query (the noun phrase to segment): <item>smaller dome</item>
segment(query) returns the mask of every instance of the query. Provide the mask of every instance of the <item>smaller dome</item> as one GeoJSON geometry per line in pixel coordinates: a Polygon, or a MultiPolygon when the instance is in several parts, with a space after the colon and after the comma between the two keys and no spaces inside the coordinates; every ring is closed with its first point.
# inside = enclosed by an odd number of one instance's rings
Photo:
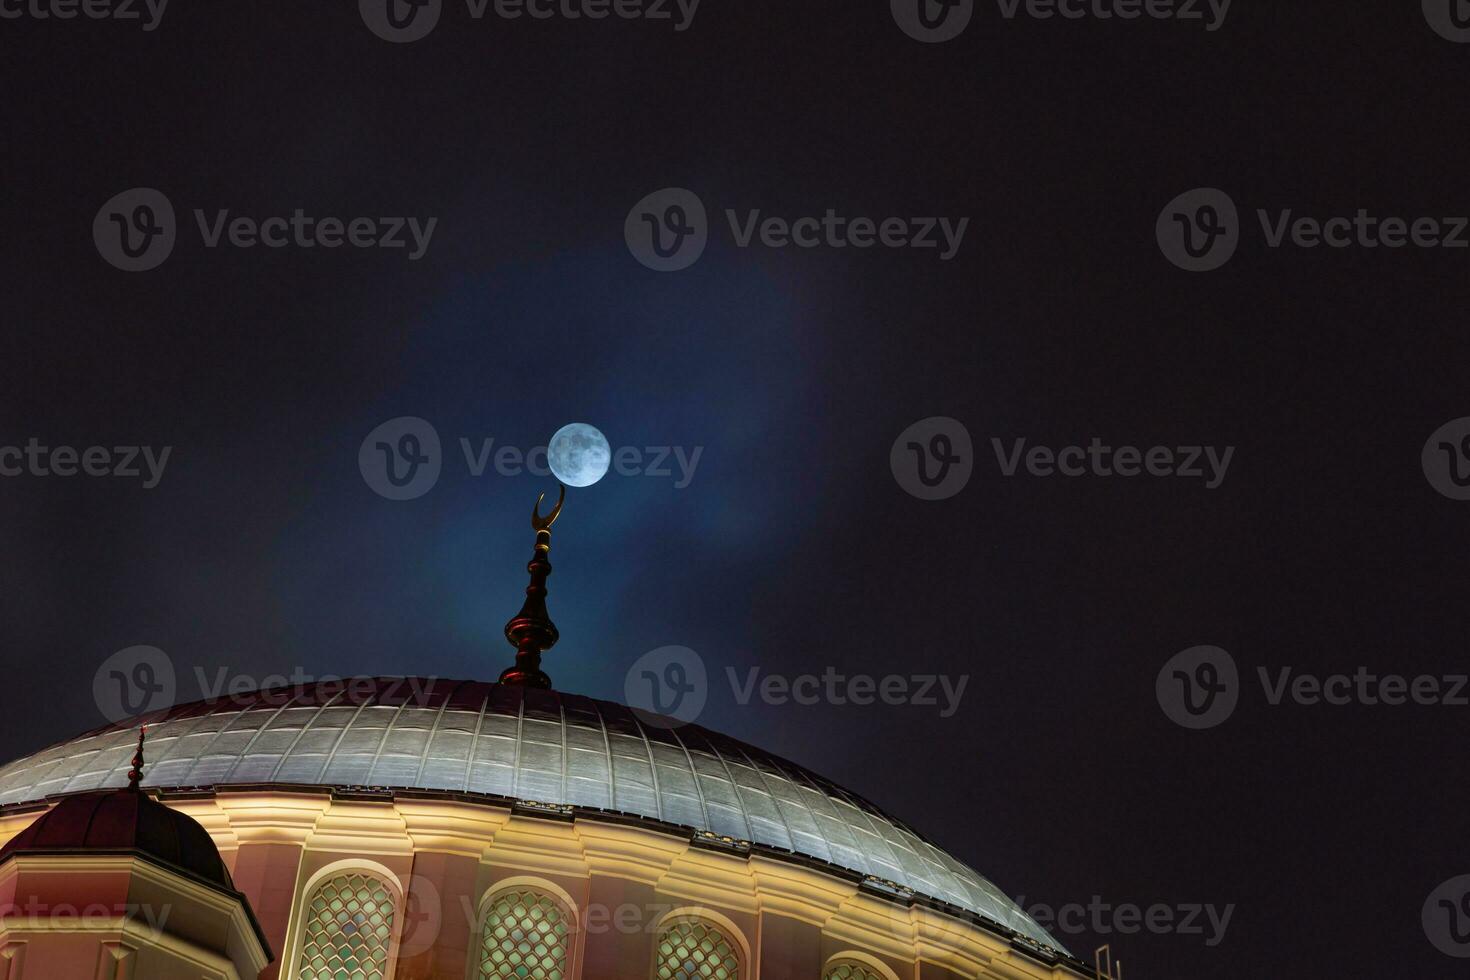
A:
{"type": "Polygon", "coordinates": [[[29,853],[106,852],[135,852],[166,867],[183,872],[234,893],[233,882],[209,834],[198,822],[134,789],[90,792],[64,798],[0,849],[0,864],[17,854],[29,853]]]}

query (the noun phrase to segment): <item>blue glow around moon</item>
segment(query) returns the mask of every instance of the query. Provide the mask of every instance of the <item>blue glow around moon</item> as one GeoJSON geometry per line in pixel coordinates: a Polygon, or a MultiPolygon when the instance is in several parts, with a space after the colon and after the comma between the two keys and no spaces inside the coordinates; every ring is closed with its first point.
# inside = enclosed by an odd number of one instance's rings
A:
{"type": "Polygon", "coordinates": [[[586,423],[571,423],[558,430],[548,444],[548,461],[553,474],[566,486],[585,487],[595,484],[607,473],[611,460],[611,445],[598,429],[586,423]]]}

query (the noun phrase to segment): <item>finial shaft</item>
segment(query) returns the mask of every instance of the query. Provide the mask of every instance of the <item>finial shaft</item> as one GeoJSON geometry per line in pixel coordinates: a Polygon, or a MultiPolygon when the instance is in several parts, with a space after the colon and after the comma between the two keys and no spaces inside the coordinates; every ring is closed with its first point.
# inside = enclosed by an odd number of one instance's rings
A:
{"type": "Polygon", "coordinates": [[[133,792],[139,792],[143,775],[144,757],[144,742],[146,735],[146,725],[140,726],[137,747],[131,762],[132,767],[128,774],[129,790],[133,792]]]}
{"type": "Polygon", "coordinates": [[[515,664],[500,674],[499,683],[545,689],[551,688],[551,679],[540,667],[541,653],[553,646],[559,638],[559,632],[549,616],[545,601],[547,593],[546,581],[552,570],[549,556],[551,537],[550,528],[561,512],[565,497],[565,486],[560,486],[559,499],[550,514],[543,518],[538,510],[545,494],[539,496],[532,515],[532,526],[536,533],[533,555],[527,567],[530,577],[526,592],[526,599],[519,613],[505,625],[506,639],[516,648],[515,664]]]}

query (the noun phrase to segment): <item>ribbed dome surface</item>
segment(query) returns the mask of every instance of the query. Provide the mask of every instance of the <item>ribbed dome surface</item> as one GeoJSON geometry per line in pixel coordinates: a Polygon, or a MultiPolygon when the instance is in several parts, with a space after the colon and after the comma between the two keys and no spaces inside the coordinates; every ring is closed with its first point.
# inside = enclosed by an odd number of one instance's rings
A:
{"type": "MultiPolygon", "coordinates": [[[[991,883],[867,801],[804,768],[699,726],[653,723],[624,706],[576,695],[483,683],[411,678],[374,678],[247,694],[173,707],[149,719],[145,787],[187,788],[260,783],[439,790],[617,811],[778,848],[891,881],[985,917],[1055,949],[1064,948],[991,883]]],[[[64,742],[0,768],[0,805],[125,785],[136,729],[113,726],[64,742]]]]}
{"type": "Polygon", "coordinates": [[[158,802],[144,794],[123,789],[88,793],[66,797],[0,848],[0,863],[16,854],[35,853],[104,852],[135,851],[164,864],[192,874],[212,884],[233,892],[233,883],[213,841],[205,829],[193,819],[158,802]]]}

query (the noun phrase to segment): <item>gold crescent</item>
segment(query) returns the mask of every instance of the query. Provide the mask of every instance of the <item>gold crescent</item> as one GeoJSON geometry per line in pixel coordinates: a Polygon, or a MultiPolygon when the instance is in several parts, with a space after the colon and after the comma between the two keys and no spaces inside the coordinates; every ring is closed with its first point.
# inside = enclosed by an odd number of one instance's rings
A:
{"type": "Polygon", "coordinates": [[[544,491],[538,495],[537,503],[533,506],[533,512],[531,522],[533,529],[537,531],[549,530],[551,526],[556,520],[561,512],[565,496],[565,486],[559,483],[559,495],[557,503],[548,515],[544,518],[540,516],[539,509],[545,495],[544,491]]]}

